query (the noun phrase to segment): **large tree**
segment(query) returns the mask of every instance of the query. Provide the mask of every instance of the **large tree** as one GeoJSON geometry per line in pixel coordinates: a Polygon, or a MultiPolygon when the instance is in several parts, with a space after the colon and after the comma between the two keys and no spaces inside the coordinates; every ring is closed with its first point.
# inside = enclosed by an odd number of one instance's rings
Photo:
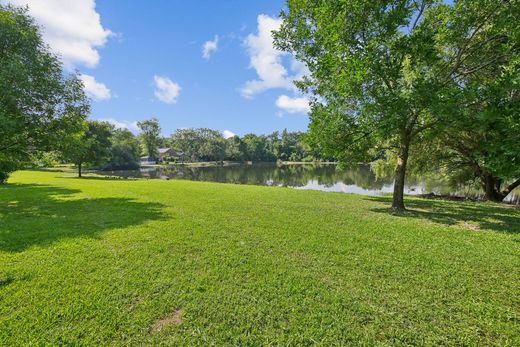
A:
{"type": "Polygon", "coordinates": [[[198,129],[201,135],[202,141],[202,145],[200,149],[201,159],[207,161],[224,161],[226,154],[226,142],[222,134],[218,131],[206,128],[198,129]]]}
{"type": "Polygon", "coordinates": [[[458,60],[458,72],[452,76],[459,90],[458,96],[459,105],[449,126],[440,138],[441,162],[447,163],[450,168],[456,171],[469,171],[480,183],[488,200],[501,201],[514,189],[520,185],[520,22],[520,1],[462,1],[455,4],[454,12],[459,24],[461,18],[478,23],[469,33],[464,33],[465,25],[455,28],[455,33],[446,39],[445,49],[456,49],[458,60]],[[468,35],[472,37],[472,42],[467,46],[460,46],[459,41],[468,35]],[[477,50],[479,55],[471,54],[471,50],[477,50]]]}
{"type": "Polygon", "coordinates": [[[173,147],[181,152],[183,160],[188,161],[195,161],[199,159],[201,155],[201,148],[204,144],[204,140],[200,133],[199,129],[191,128],[187,128],[183,129],[178,129],[174,131],[171,135],[171,141],[173,147]]]}
{"type": "Polygon", "coordinates": [[[0,5],[0,176],[0,182],[4,182],[10,172],[22,166],[34,154],[39,151],[58,150],[66,138],[80,131],[82,122],[86,119],[90,107],[83,91],[83,86],[75,74],[67,77],[63,73],[60,61],[43,42],[38,28],[25,9],[0,5]]]}
{"type": "Polygon", "coordinates": [[[82,169],[84,165],[94,166],[103,164],[110,159],[112,141],[111,143],[111,138],[113,130],[113,126],[106,122],[88,120],[84,124],[84,132],[67,142],[67,143],[63,151],[64,158],[75,164],[78,170],[78,177],[82,177],[82,169]]]}
{"type": "Polygon", "coordinates": [[[140,135],[139,135],[143,149],[147,156],[154,159],[158,159],[158,150],[162,140],[160,135],[161,129],[160,125],[158,120],[154,118],[142,121],[137,123],[137,124],[141,131],[140,135]]]}
{"type": "MultiPolygon", "coordinates": [[[[479,74],[478,78],[466,79],[463,84],[460,100],[461,105],[450,124],[422,154],[426,169],[433,169],[428,164],[443,168],[455,183],[462,183],[476,179],[483,189],[486,199],[492,201],[501,201],[509,195],[520,183],[520,60],[518,55],[511,64],[497,66],[495,73],[489,74],[479,74]]],[[[520,48],[517,41],[517,50],[520,48]]]]}
{"type": "Polygon", "coordinates": [[[508,10],[509,3],[484,0],[460,2],[450,5],[434,0],[397,0],[375,1],[353,0],[287,0],[288,11],[282,13],[283,23],[279,31],[275,33],[275,42],[280,49],[291,52],[308,66],[310,75],[297,84],[303,91],[314,95],[310,116],[310,140],[325,153],[346,164],[372,160],[386,154],[395,158],[395,177],[392,207],[396,210],[405,210],[403,195],[408,159],[413,146],[434,136],[453,120],[458,98],[460,76],[470,76],[495,63],[495,56],[482,57],[481,63],[470,68],[464,63],[476,59],[485,47],[485,40],[478,34],[482,29],[493,25],[497,14],[508,10]]]}
{"type": "Polygon", "coordinates": [[[207,128],[190,128],[186,129],[177,129],[171,136],[172,146],[183,153],[183,158],[186,160],[198,161],[196,160],[213,161],[221,161],[225,159],[226,155],[226,147],[227,143],[222,134],[218,131],[207,128]]]}
{"type": "Polygon", "coordinates": [[[501,201],[514,189],[520,185],[520,41],[520,1],[482,1],[457,1],[447,17],[451,27],[440,35],[441,39],[437,41],[438,49],[446,52],[444,65],[450,68],[447,79],[455,87],[456,93],[452,95],[457,107],[453,109],[447,125],[430,140],[424,143],[415,152],[421,170],[442,170],[456,183],[462,183],[476,179],[482,187],[488,200],[501,201]]]}
{"type": "Polygon", "coordinates": [[[270,145],[269,136],[250,134],[246,134],[242,139],[244,145],[245,153],[245,159],[249,161],[267,162],[276,160],[275,154],[269,149],[270,145]]]}

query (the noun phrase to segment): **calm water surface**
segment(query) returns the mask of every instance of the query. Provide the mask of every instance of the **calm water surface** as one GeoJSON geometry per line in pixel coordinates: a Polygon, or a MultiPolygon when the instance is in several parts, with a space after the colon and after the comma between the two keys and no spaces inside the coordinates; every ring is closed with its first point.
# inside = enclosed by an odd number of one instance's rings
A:
{"type": "MultiPolygon", "coordinates": [[[[229,183],[289,187],[299,189],[308,189],[332,192],[352,193],[366,195],[379,195],[393,192],[393,180],[389,178],[376,178],[368,166],[360,166],[356,168],[344,170],[337,169],[335,165],[283,165],[279,166],[275,164],[255,164],[253,165],[218,166],[201,167],[175,166],[160,168],[143,168],[139,170],[111,171],[99,172],[105,175],[112,175],[131,178],[184,179],[198,181],[207,181],[229,183]]],[[[408,178],[404,194],[415,195],[432,193],[439,194],[447,194],[460,196],[479,197],[482,193],[474,187],[462,187],[454,189],[440,179],[424,178],[408,178]]],[[[508,197],[508,201],[520,203],[520,194],[516,192],[508,197]]]]}

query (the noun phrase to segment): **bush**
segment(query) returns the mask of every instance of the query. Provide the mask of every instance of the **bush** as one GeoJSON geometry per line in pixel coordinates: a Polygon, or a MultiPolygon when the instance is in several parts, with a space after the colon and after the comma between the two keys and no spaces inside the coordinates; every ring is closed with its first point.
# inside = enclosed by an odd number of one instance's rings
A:
{"type": "Polygon", "coordinates": [[[6,161],[0,161],[0,184],[4,184],[6,182],[8,178],[11,173],[18,169],[18,165],[14,162],[6,161]]]}
{"type": "Polygon", "coordinates": [[[111,149],[111,159],[102,170],[131,170],[139,168],[139,158],[137,154],[130,145],[124,144],[114,144],[111,149]]]}

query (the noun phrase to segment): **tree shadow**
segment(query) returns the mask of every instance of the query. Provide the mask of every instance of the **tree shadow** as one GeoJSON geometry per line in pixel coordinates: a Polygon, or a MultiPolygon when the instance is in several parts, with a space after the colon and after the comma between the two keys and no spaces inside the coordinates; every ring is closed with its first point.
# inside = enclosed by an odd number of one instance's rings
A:
{"type": "Polygon", "coordinates": [[[163,205],[156,203],[146,203],[127,198],[79,198],[74,195],[81,191],[74,189],[68,189],[45,185],[27,184],[10,184],[0,188],[0,251],[19,252],[33,246],[47,246],[64,238],[85,237],[99,237],[100,233],[106,230],[141,224],[149,220],[157,220],[163,218],[161,210],[163,205]]]}
{"type": "Polygon", "coordinates": [[[520,233],[520,208],[510,205],[481,202],[457,201],[447,201],[422,198],[412,198],[405,201],[407,211],[402,213],[395,213],[390,208],[390,197],[368,197],[368,200],[380,202],[388,204],[388,208],[373,208],[372,211],[380,213],[391,214],[403,218],[428,220],[440,224],[451,225],[458,225],[471,230],[489,230],[516,234],[520,233]]]}

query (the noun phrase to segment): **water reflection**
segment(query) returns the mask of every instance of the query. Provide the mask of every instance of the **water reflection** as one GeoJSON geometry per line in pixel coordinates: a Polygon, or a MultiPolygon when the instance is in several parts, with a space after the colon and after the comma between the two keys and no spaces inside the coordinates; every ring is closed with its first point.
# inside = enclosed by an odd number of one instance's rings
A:
{"type": "MultiPolygon", "coordinates": [[[[379,195],[393,192],[393,180],[389,178],[377,178],[367,165],[345,170],[338,170],[335,165],[283,165],[279,166],[275,164],[255,164],[253,165],[218,166],[203,167],[175,166],[161,168],[142,168],[138,170],[99,172],[103,174],[112,175],[128,178],[156,178],[181,179],[230,183],[290,187],[300,189],[308,189],[335,192],[353,193],[367,195],[379,195]]],[[[455,190],[446,183],[439,179],[425,178],[409,178],[404,193],[410,195],[426,194],[430,193],[477,197],[481,195],[480,191],[472,187],[463,187],[455,190]]],[[[520,197],[518,193],[507,198],[511,201],[520,203],[520,197]]]]}

